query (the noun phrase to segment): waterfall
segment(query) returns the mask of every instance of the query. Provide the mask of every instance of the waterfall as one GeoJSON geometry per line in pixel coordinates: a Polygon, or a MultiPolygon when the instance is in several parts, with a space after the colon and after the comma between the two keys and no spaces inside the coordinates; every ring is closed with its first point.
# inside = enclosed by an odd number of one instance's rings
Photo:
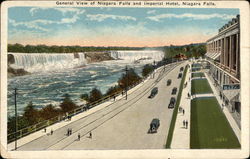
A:
{"type": "Polygon", "coordinates": [[[160,61],[164,57],[164,53],[161,51],[155,50],[149,51],[151,50],[143,50],[141,51],[111,51],[110,54],[112,58],[117,59],[128,60],[128,61],[149,60],[160,61]]]}
{"type": "Polygon", "coordinates": [[[83,66],[87,64],[84,53],[9,53],[7,54],[12,54],[14,57],[14,63],[10,65],[12,66],[10,67],[17,68],[21,68],[27,71],[32,73],[35,72],[54,71],[62,69],[73,68],[83,66]]]}

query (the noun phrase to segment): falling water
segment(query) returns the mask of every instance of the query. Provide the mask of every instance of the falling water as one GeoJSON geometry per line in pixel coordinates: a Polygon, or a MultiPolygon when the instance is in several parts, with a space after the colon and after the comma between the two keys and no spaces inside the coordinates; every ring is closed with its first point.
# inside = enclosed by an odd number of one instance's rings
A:
{"type": "Polygon", "coordinates": [[[14,57],[15,62],[11,66],[11,67],[16,68],[21,68],[31,73],[38,72],[52,71],[78,67],[86,65],[86,61],[84,53],[62,53],[58,54],[48,53],[8,53],[13,55],[14,57]]]}
{"type": "Polygon", "coordinates": [[[152,51],[146,50],[142,50],[144,51],[113,51],[110,53],[112,58],[117,59],[119,59],[132,61],[136,61],[141,60],[139,61],[148,60],[153,60],[158,61],[162,60],[163,56],[164,58],[164,53],[161,51],[156,50],[152,51]]]}

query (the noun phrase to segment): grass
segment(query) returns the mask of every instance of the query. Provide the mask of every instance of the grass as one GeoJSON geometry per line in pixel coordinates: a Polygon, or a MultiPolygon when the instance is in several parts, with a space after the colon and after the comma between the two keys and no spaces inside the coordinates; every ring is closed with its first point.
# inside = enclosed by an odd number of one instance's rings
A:
{"type": "Polygon", "coordinates": [[[204,73],[200,72],[196,73],[192,73],[192,78],[195,77],[205,77],[204,73]]]}
{"type": "Polygon", "coordinates": [[[208,148],[212,149],[219,148],[223,148],[227,149],[232,148],[240,148],[240,144],[236,136],[230,126],[225,116],[221,110],[217,101],[215,97],[211,97],[209,98],[197,98],[192,100],[191,103],[191,118],[190,141],[190,148],[193,149],[199,149],[208,148]]]}
{"type": "Polygon", "coordinates": [[[180,84],[179,91],[177,97],[176,103],[173,113],[172,118],[169,129],[168,135],[167,137],[166,148],[170,148],[170,147],[172,140],[174,129],[176,121],[177,114],[178,112],[178,108],[179,106],[182,93],[183,87],[185,80],[187,71],[187,67],[185,67],[185,68],[182,79],[180,84]]]}
{"type": "Polygon", "coordinates": [[[195,67],[201,67],[201,64],[195,63],[197,64],[192,64],[192,68],[195,67]]]}
{"type": "Polygon", "coordinates": [[[196,72],[201,70],[201,68],[199,67],[195,67],[197,68],[192,68],[192,72],[196,72]]]}
{"type": "Polygon", "coordinates": [[[207,79],[194,79],[196,80],[192,80],[191,83],[191,92],[192,96],[194,94],[201,94],[208,93],[212,93],[212,91],[211,87],[210,87],[208,82],[207,79]]]}

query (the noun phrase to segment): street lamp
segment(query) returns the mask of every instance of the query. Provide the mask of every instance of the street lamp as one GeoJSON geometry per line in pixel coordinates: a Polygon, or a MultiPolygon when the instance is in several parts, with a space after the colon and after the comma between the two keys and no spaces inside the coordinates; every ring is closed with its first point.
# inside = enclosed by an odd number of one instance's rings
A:
{"type": "Polygon", "coordinates": [[[127,91],[128,87],[128,67],[126,65],[125,69],[126,75],[127,80],[126,78],[126,82],[125,85],[126,83],[125,87],[126,93],[126,98],[125,98],[127,101],[127,93],[128,89],[127,91]]]}
{"type": "Polygon", "coordinates": [[[18,126],[17,111],[17,88],[15,88],[14,91],[15,97],[14,95],[15,109],[15,151],[17,148],[17,136],[18,126]]]}
{"type": "Polygon", "coordinates": [[[156,63],[154,59],[153,66],[154,70],[153,77],[154,79],[155,73],[155,63],[156,63]]]}

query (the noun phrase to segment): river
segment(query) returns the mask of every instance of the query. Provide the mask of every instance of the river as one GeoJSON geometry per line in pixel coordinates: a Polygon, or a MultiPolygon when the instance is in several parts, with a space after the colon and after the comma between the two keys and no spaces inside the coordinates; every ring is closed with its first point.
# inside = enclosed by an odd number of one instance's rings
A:
{"type": "Polygon", "coordinates": [[[53,54],[55,55],[47,54],[24,54],[12,53],[15,57],[16,63],[11,66],[21,68],[33,73],[29,75],[13,77],[8,79],[8,116],[12,116],[14,113],[14,88],[18,88],[17,102],[18,114],[22,114],[24,109],[31,100],[37,109],[39,109],[51,103],[57,107],[64,97],[63,96],[67,92],[76,104],[82,104],[80,97],[81,94],[88,93],[95,87],[99,89],[103,94],[112,86],[116,85],[118,80],[124,72],[125,65],[129,68],[134,68],[136,72],[140,75],[143,67],[146,63],[153,63],[153,61],[160,61],[163,57],[163,52],[159,51],[116,51],[110,54],[115,60],[99,62],[100,63],[90,63],[89,65],[81,54],[76,61],[73,54],[53,54]],[[141,62],[134,62],[138,60],[141,62]]]}

